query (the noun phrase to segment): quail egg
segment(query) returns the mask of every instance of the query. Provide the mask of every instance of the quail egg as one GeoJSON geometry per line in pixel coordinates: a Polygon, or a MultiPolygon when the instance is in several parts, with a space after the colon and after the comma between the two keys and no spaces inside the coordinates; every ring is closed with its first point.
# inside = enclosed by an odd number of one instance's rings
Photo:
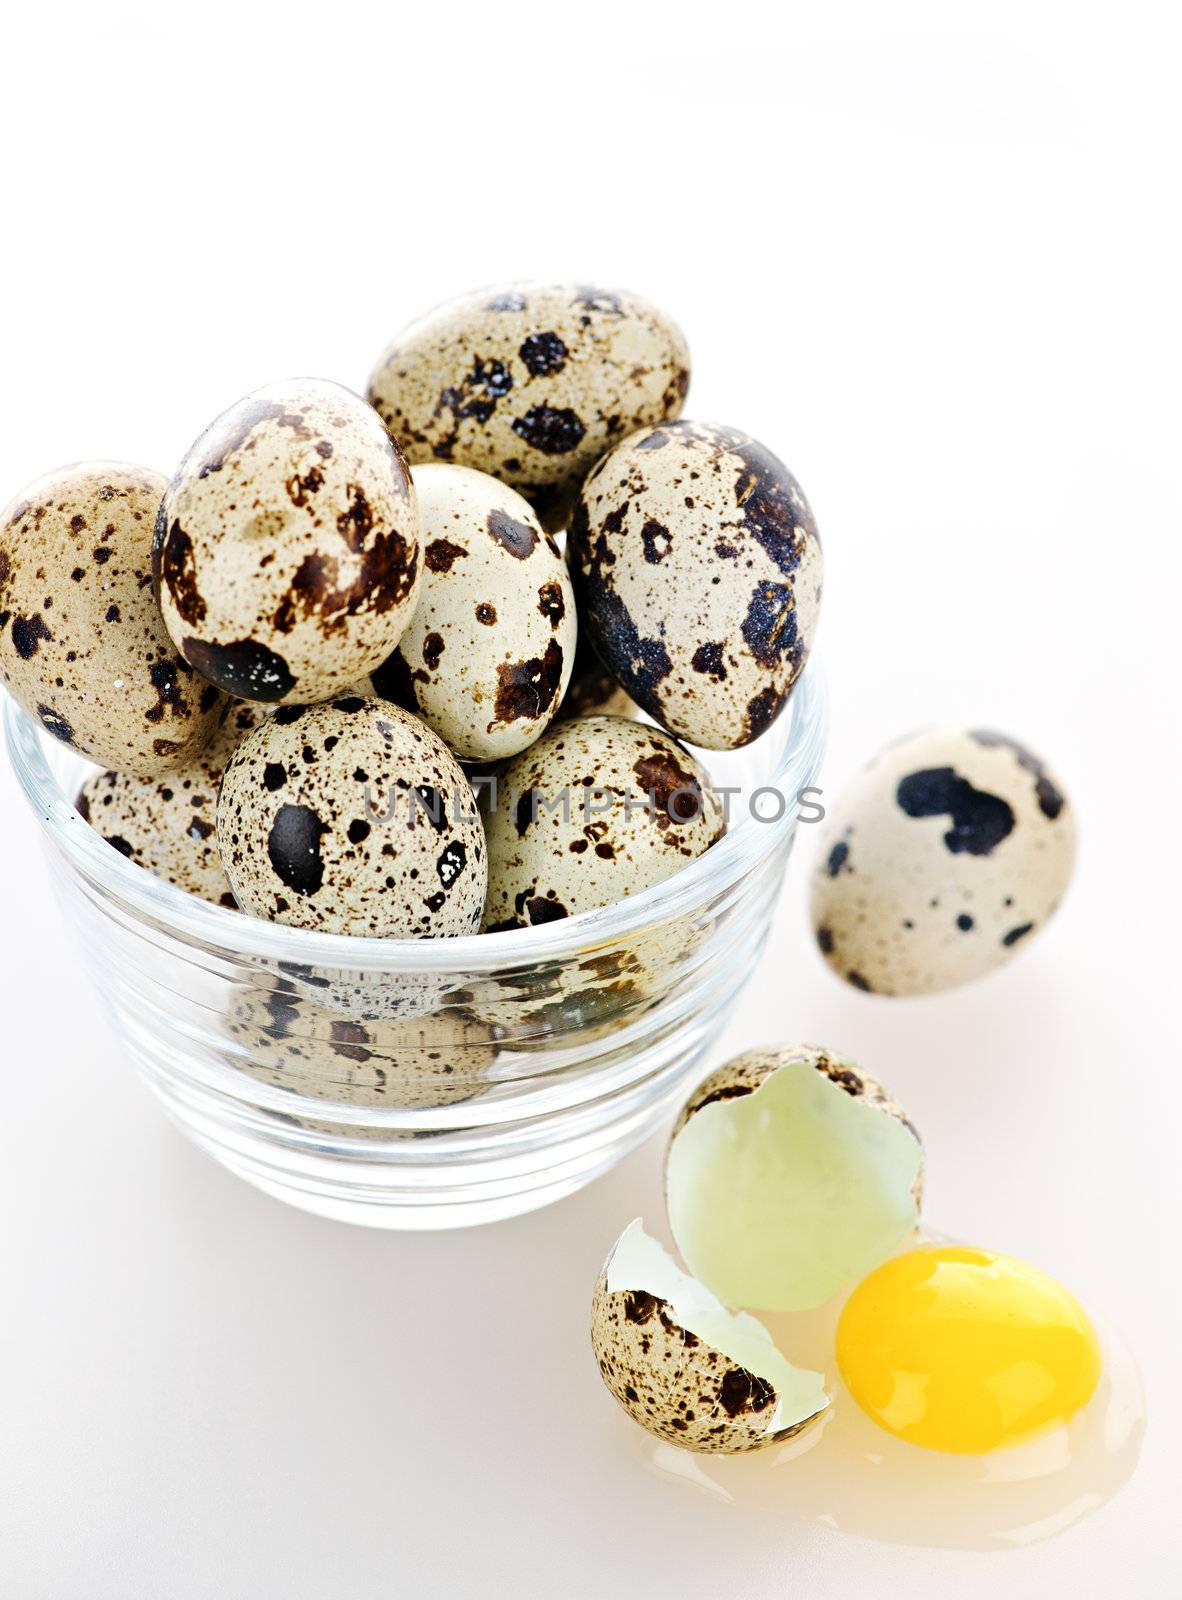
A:
{"type": "Polygon", "coordinates": [[[984,974],[1023,949],[1056,909],[1068,886],[1075,855],[1075,818],[1061,787],[1040,758],[1015,739],[986,729],[942,729],[924,731],[887,747],[852,781],[830,813],[811,888],[811,913],[816,942],[833,970],[856,988],[886,995],[917,995],[951,988],[984,974]]]}
{"type": "Polygon", "coordinates": [[[609,904],[665,879],[721,839],[725,826],[722,806],[700,764],[670,736],[648,725],[612,717],[589,717],[560,723],[507,766],[485,808],[490,875],[484,927],[489,931],[540,924],[609,904]]]}
{"type": "Polygon", "coordinates": [[[574,663],[577,624],[570,578],[559,549],[522,496],[490,476],[458,465],[424,464],[412,469],[419,505],[424,569],[417,610],[390,658],[371,675],[376,692],[419,714],[463,761],[490,761],[512,756],[534,742],[554,718],[574,663]]]}
{"type": "Polygon", "coordinates": [[[256,1078],[301,1096],[353,1106],[405,1109],[440,1107],[470,1099],[486,1082],[498,1048],[489,1029],[474,1019],[446,1010],[421,1019],[362,1023],[282,989],[251,993],[236,1002],[226,1024],[230,1037],[246,1051],[235,1056],[234,1065],[256,1078]]]}
{"type": "Polygon", "coordinates": [[[153,566],[167,630],[186,660],[214,684],[242,698],[290,704],[318,702],[341,692],[384,660],[399,640],[416,603],[420,575],[416,502],[407,466],[369,405],[335,383],[302,378],[271,385],[238,402],[208,427],[193,445],[164,496],[156,527],[153,566]]]}
{"type": "Polygon", "coordinates": [[[587,637],[607,667],[636,703],[670,732],[701,748],[732,749],[756,739],[781,712],[809,653],[816,629],[821,595],[822,553],[812,512],[797,482],[774,455],[750,436],[732,428],[682,421],[651,427],[631,436],[598,463],[582,487],[569,530],[568,553],[587,637]]]}
{"type": "Polygon", "coordinates": [[[209,746],[194,762],[151,780],[111,771],[95,774],[83,784],[75,804],[78,811],[113,847],[136,864],[197,897],[233,909],[238,908],[225,873],[216,840],[216,809],[224,768],[243,737],[257,725],[263,712],[250,702],[236,704],[209,746]]]}
{"type": "Polygon", "coordinates": [[[552,532],[564,527],[580,481],[602,452],[635,429],[679,414],[689,385],[689,354],[682,332],[664,313],[630,293],[583,286],[514,284],[473,294],[442,305],[407,328],[384,353],[369,382],[369,397],[412,463],[436,460],[467,465],[495,476],[525,495],[552,532]]]}
{"type": "Polygon", "coordinates": [[[226,699],[177,655],[151,595],[152,530],[167,480],[155,472],[134,466],[101,462],[63,467],[32,484],[0,514],[0,673],[13,698],[53,736],[102,765],[146,779],[193,761],[216,732],[226,699]]]}
{"type": "Polygon", "coordinates": [[[226,769],[218,808],[217,833],[225,870],[240,906],[258,917],[324,932],[375,937],[425,938],[471,933],[479,923],[487,877],[484,836],[463,771],[436,733],[400,708],[378,700],[350,697],[306,708],[281,707],[244,740],[226,769]]]}

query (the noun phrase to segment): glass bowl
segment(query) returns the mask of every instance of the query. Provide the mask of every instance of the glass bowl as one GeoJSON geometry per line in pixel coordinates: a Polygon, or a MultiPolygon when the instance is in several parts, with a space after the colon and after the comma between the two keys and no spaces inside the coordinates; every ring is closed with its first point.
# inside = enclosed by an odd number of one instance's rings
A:
{"type": "Polygon", "coordinates": [[[716,784],[730,787],[731,828],[717,845],[666,881],[606,908],[528,929],[431,941],[376,940],[317,934],[260,920],[193,898],[131,863],[82,820],[72,803],[89,764],[47,736],[9,700],[5,712],[8,749],[21,786],[42,823],[51,870],[69,925],[123,1045],[170,1117],[219,1162],[271,1195],[323,1216],[386,1228],[443,1228],[500,1219],[547,1204],[594,1179],[647,1137],[679,1103],[760,957],[797,825],[799,796],[816,778],[824,743],[824,695],[816,666],[807,669],[778,723],[748,749],[703,755],[716,784]]]}

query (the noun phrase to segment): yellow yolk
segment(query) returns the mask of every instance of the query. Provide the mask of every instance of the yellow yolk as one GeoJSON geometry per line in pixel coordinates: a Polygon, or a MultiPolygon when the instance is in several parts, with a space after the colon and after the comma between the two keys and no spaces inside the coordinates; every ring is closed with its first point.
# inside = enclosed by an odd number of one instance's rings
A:
{"type": "Polygon", "coordinates": [[[1011,1257],[964,1247],[920,1247],[886,1261],[857,1286],[843,1309],[835,1338],[841,1378],[860,1405],[883,1428],[909,1442],[944,1451],[978,1455],[1017,1442],[1054,1423],[1066,1420],[1087,1403],[1097,1386],[1101,1365],[1098,1342],[1087,1315],[1074,1297],[1046,1274],[1011,1257]]]}

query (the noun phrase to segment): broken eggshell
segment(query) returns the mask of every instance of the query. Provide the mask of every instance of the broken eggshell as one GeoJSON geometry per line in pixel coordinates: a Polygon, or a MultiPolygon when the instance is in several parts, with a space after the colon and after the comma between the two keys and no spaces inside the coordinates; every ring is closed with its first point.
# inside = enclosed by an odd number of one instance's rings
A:
{"type": "Polygon", "coordinates": [[[767,1330],[750,1314],[730,1312],[702,1285],[686,1275],[637,1219],[625,1230],[611,1252],[596,1287],[592,1309],[592,1345],[604,1381],[626,1412],[649,1432],[685,1448],[706,1453],[736,1454],[785,1441],[817,1419],[829,1404],[821,1374],[792,1366],[775,1346],[767,1330]]]}
{"type": "Polygon", "coordinates": [[[690,1272],[727,1304],[771,1311],[798,1311],[820,1306],[848,1283],[870,1271],[910,1235],[918,1223],[923,1151],[916,1131],[887,1091],[850,1061],[816,1046],[792,1044],[742,1054],[710,1075],[688,1101],[675,1126],[666,1159],[666,1202],[671,1231],[690,1272]]]}

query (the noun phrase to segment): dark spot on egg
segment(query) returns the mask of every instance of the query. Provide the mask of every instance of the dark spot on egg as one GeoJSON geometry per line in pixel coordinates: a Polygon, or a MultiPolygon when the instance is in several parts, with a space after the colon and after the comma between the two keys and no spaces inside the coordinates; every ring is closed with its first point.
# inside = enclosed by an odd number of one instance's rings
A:
{"type": "Polygon", "coordinates": [[[523,718],[533,720],[542,716],[555,701],[561,681],[564,652],[553,638],[541,657],[532,657],[523,662],[502,663],[497,670],[497,687],[494,705],[494,722],[507,723],[523,718]]]}
{"type": "Polygon", "coordinates": [[[268,855],[275,874],[285,885],[302,896],[314,896],[322,887],[325,869],[320,852],[321,838],[329,830],[315,811],[308,806],[284,804],[277,812],[268,837],[268,855]]]}
{"type": "Polygon", "coordinates": [[[442,537],[430,541],[425,550],[425,564],[428,570],[438,573],[445,573],[449,571],[456,560],[467,555],[467,551],[459,545],[442,537]]]}
{"type": "Polygon", "coordinates": [[[743,637],[756,661],[768,669],[777,668],[786,657],[794,678],[803,663],[804,653],[798,637],[794,594],[791,585],[760,583],[752,592],[741,628],[743,637]]]}
{"type": "Polygon", "coordinates": [[[455,839],[449,843],[436,862],[436,871],[442,885],[446,890],[451,888],[467,865],[467,851],[462,841],[455,839]]]}
{"type": "Polygon", "coordinates": [[[183,645],[183,653],[187,661],[209,681],[237,697],[268,702],[278,701],[291,692],[297,682],[284,658],[262,643],[248,638],[224,644],[187,637],[183,645]]]}
{"type": "Polygon", "coordinates": [[[163,515],[157,525],[153,556],[154,567],[160,584],[166,589],[182,620],[190,627],[198,626],[206,617],[206,606],[197,583],[193,544],[178,520],[174,520],[165,538],[163,515]]]}
{"type": "Polygon", "coordinates": [[[497,620],[497,613],[495,607],[485,601],[477,605],[475,609],[476,619],[485,626],[494,626],[497,620]]]}
{"type": "Polygon", "coordinates": [[[52,641],[53,635],[39,613],[30,618],[16,616],[12,621],[10,634],[14,647],[21,658],[27,661],[35,654],[41,641],[52,641]]]}
{"type": "Polygon", "coordinates": [[[66,718],[44,703],[37,706],[37,715],[43,727],[55,738],[72,748],[76,748],[75,734],[72,726],[66,718]]]}
{"type": "Polygon", "coordinates": [[[554,332],[540,332],[528,336],[519,348],[519,355],[531,375],[536,377],[555,374],[563,370],[568,352],[563,340],[554,332]]]}
{"type": "Polygon", "coordinates": [[[537,543],[538,535],[533,528],[499,509],[493,509],[487,514],[487,528],[492,537],[515,558],[523,560],[531,555],[537,543]]]}
{"type": "Polygon", "coordinates": [[[920,818],[948,815],[954,826],[942,836],[950,853],[987,856],[1014,830],[1015,818],[1012,809],[1004,799],[976,788],[950,766],[914,772],[900,780],[896,792],[897,804],[909,817],[920,818]]]}
{"type": "Polygon", "coordinates": [[[649,518],[644,524],[641,530],[641,537],[646,563],[657,565],[670,553],[672,544],[671,536],[668,528],[654,519],[649,518]]]}
{"type": "Polygon", "coordinates": [[[788,696],[786,691],[770,683],[748,702],[745,715],[745,742],[752,742],[771,726],[786,704],[788,696]]]}
{"type": "Polygon", "coordinates": [[[654,819],[659,827],[666,827],[671,823],[681,823],[695,820],[701,814],[703,803],[702,789],[695,776],[682,768],[670,752],[658,746],[648,755],[634,762],[633,770],[643,793],[651,799],[656,814],[654,819]]]}
{"type": "Polygon", "coordinates": [[[569,915],[568,909],[560,902],[555,899],[538,897],[530,897],[525,902],[524,907],[530,925],[535,926],[564,919],[569,915]]]}
{"type": "Polygon", "coordinates": [[[706,642],[699,646],[691,659],[692,668],[699,673],[709,676],[717,681],[726,680],[727,673],[724,657],[724,648],[721,642],[706,642]]]}
{"type": "Polygon", "coordinates": [[[828,855],[826,866],[827,875],[831,878],[836,878],[849,859],[849,844],[843,840],[834,844],[828,855]]]}
{"type": "Polygon", "coordinates": [[[1003,937],[1001,942],[1004,947],[1010,948],[1033,930],[1034,923],[1026,923],[1010,929],[1003,937]]]}
{"type": "Polygon", "coordinates": [[[571,408],[555,408],[545,405],[530,407],[524,416],[514,418],[511,425],[514,432],[533,448],[548,456],[564,454],[576,449],[582,440],[586,431],[583,422],[571,408]]]}
{"type": "Polygon", "coordinates": [[[561,585],[556,580],[544,584],[539,588],[538,608],[542,615],[549,619],[553,628],[557,628],[565,615],[565,603],[561,585]]]}

